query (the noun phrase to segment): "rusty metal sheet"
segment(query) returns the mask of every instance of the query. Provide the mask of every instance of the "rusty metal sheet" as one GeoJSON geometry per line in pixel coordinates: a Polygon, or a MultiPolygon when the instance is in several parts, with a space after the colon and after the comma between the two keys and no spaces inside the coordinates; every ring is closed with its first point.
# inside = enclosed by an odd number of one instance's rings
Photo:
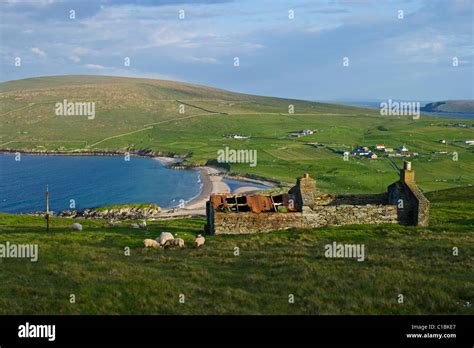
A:
{"type": "Polygon", "coordinates": [[[273,206],[272,201],[270,196],[256,195],[248,195],[247,198],[247,204],[250,208],[252,212],[257,213],[259,213],[265,211],[273,211],[273,206]]]}
{"type": "Polygon", "coordinates": [[[219,207],[219,206],[223,206],[227,205],[226,198],[226,196],[224,195],[211,195],[211,200],[212,204],[215,209],[219,207]]]}

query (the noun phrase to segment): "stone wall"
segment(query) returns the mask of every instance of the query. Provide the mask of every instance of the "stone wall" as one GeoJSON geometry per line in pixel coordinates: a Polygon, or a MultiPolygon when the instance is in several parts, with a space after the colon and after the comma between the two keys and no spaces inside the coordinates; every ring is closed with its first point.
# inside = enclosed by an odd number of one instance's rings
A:
{"type": "Polygon", "coordinates": [[[311,228],[325,226],[338,226],[350,224],[375,224],[398,223],[397,207],[393,205],[334,205],[332,206],[323,206],[313,209],[304,209],[303,212],[281,213],[263,213],[257,214],[250,212],[231,213],[225,212],[212,212],[213,217],[209,231],[215,234],[240,234],[272,231],[293,228],[311,228]]]}

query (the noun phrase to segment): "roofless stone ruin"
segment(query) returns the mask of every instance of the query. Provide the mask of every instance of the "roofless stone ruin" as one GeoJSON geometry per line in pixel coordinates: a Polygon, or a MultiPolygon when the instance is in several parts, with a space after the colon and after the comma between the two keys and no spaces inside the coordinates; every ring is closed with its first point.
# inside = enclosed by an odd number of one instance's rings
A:
{"type": "Polygon", "coordinates": [[[207,221],[206,229],[209,234],[224,234],[257,233],[294,228],[311,228],[325,226],[338,226],[352,224],[396,224],[426,227],[429,222],[429,202],[415,183],[415,173],[412,168],[411,162],[404,162],[404,167],[400,171],[400,179],[389,186],[386,192],[377,194],[338,195],[318,193],[316,189],[316,181],[307,173],[297,180],[296,185],[285,194],[275,195],[212,194],[206,206],[207,221]]]}

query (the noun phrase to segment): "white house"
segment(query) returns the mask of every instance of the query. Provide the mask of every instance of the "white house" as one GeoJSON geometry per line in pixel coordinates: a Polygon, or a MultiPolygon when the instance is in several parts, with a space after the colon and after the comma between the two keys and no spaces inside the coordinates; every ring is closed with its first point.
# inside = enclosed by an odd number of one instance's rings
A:
{"type": "Polygon", "coordinates": [[[397,150],[398,150],[402,152],[407,152],[409,151],[407,147],[404,145],[400,146],[397,150]]]}
{"type": "Polygon", "coordinates": [[[374,153],[370,153],[365,157],[372,159],[376,159],[379,157],[374,153]]]}
{"type": "Polygon", "coordinates": [[[224,137],[234,139],[246,139],[250,138],[249,136],[245,136],[237,134],[231,134],[229,135],[224,135],[224,137]]]}
{"type": "Polygon", "coordinates": [[[298,137],[303,136],[310,135],[314,133],[312,130],[308,129],[305,129],[300,131],[292,133],[291,132],[291,136],[294,137],[298,137]]]}

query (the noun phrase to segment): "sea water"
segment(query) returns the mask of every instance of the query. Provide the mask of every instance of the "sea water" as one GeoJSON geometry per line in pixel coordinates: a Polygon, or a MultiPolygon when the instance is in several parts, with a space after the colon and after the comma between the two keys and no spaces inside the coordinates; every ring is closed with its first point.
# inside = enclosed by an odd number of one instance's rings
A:
{"type": "Polygon", "coordinates": [[[181,202],[186,202],[200,194],[202,186],[198,172],[193,170],[181,170],[168,168],[158,161],[150,158],[131,157],[129,161],[125,161],[123,156],[51,156],[21,155],[20,160],[15,161],[15,155],[5,154],[0,154],[0,212],[24,213],[45,210],[45,190],[48,185],[50,210],[57,212],[72,208],[77,210],[115,204],[142,203],[156,203],[165,208],[179,206],[181,202]]]}

